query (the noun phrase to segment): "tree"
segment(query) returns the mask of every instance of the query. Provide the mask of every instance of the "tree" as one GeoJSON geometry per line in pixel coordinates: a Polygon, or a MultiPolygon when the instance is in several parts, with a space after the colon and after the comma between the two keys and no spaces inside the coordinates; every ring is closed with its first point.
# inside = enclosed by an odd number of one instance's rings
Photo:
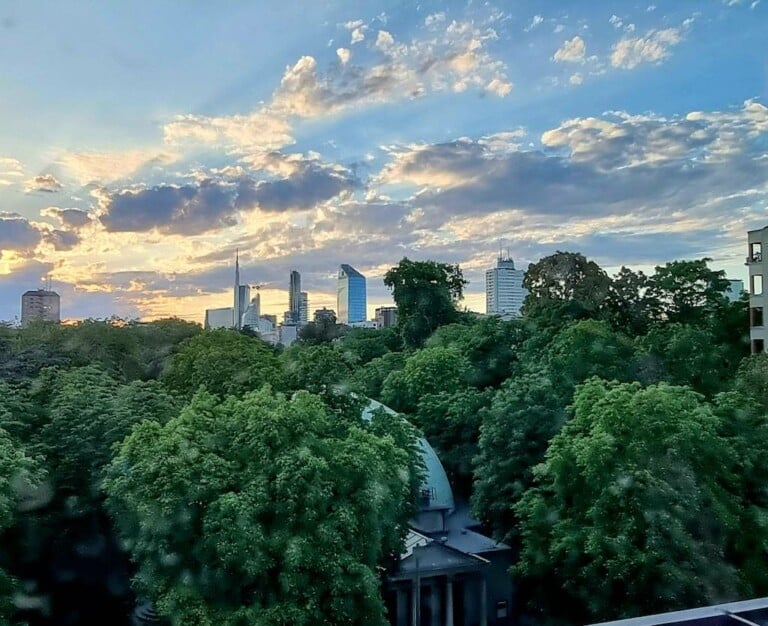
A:
{"type": "Polygon", "coordinates": [[[633,342],[624,335],[613,331],[606,322],[595,320],[584,320],[568,324],[554,338],[546,350],[544,360],[559,396],[569,401],[574,386],[594,375],[605,379],[628,380],[631,370],[630,366],[634,351],[633,342]]]}
{"type": "Polygon", "coordinates": [[[717,343],[709,330],[702,327],[677,323],[655,324],[646,336],[639,338],[637,342],[640,369],[638,373],[641,380],[645,382],[655,382],[664,381],[678,385],[689,385],[697,391],[710,397],[723,390],[733,377],[738,363],[730,361],[727,357],[727,347],[717,343]]]}
{"type": "Polygon", "coordinates": [[[207,393],[198,393],[180,415],[164,425],[145,421],[126,439],[112,463],[105,486],[110,509],[139,569],[135,581],[138,591],[152,600],[157,610],[176,623],[206,625],[241,625],[385,624],[384,610],[379,591],[378,563],[400,550],[411,511],[408,468],[412,466],[415,441],[404,450],[389,436],[380,436],[360,422],[343,421],[330,414],[320,398],[301,391],[290,400],[266,389],[221,401],[207,393]]]}
{"type": "MultiPolygon", "coordinates": [[[[19,444],[4,429],[0,428],[0,538],[17,522],[18,511],[24,508],[26,496],[33,494],[42,476],[35,462],[26,455],[19,444]]],[[[0,546],[0,626],[11,625],[11,618],[14,611],[13,595],[16,590],[16,582],[6,568],[12,560],[9,554],[13,543],[2,540],[0,546]]]]}
{"type": "Polygon", "coordinates": [[[412,261],[404,257],[398,265],[388,271],[384,278],[385,285],[392,290],[394,299],[398,310],[398,327],[406,345],[420,347],[432,332],[438,327],[458,320],[460,316],[455,304],[463,298],[463,288],[467,283],[459,266],[431,261],[412,261]]]}
{"type": "Polygon", "coordinates": [[[565,405],[546,371],[527,373],[504,383],[494,396],[489,408],[482,411],[479,416],[481,421],[477,455],[474,460],[474,487],[471,502],[474,516],[485,524],[498,539],[514,544],[518,544],[518,519],[514,508],[533,481],[533,468],[543,460],[550,439],[559,431],[566,419],[565,405]]]}
{"type": "Polygon", "coordinates": [[[449,348],[434,347],[420,350],[408,357],[402,370],[392,372],[384,382],[382,389],[382,401],[387,405],[397,410],[411,413],[415,411],[421,397],[428,394],[438,394],[442,392],[452,392],[468,386],[469,363],[465,357],[457,351],[449,348]]]}
{"type": "Polygon", "coordinates": [[[699,322],[716,308],[725,304],[724,292],[728,289],[729,283],[725,276],[725,272],[710,270],[707,263],[712,259],[705,258],[698,260],[675,261],[655,268],[655,272],[650,281],[649,287],[651,294],[662,306],[662,313],[667,321],[688,324],[694,324],[699,322]]]}
{"type": "Polygon", "coordinates": [[[728,468],[729,446],[718,434],[719,420],[698,394],[686,388],[662,384],[643,388],[638,383],[610,383],[593,378],[578,389],[573,403],[573,417],[552,440],[543,463],[535,469],[535,486],[526,492],[516,510],[522,521],[523,550],[517,573],[544,583],[559,585],[576,604],[560,603],[570,622],[623,617],[713,603],[732,596],[738,587],[738,574],[724,557],[727,536],[735,525],[737,504],[723,487],[732,481],[728,468]]]}
{"type": "MultiPolygon", "coordinates": [[[[375,358],[356,370],[353,375],[354,386],[362,392],[366,397],[382,400],[383,386],[387,378],[391,373],[402,370],[404,368],[407,355],[401,352],[389,352],[380,357],[375,358]]],[[[388,396],[393,395],[388,390],[388,396]]],[[[397,408],[394,405],[390,408],[397,408]]]]}
{"type": "Polygon", "coordinates": [[[536,315],[541,312],[545,313],[555,303],[569,303],[574,305],[569,315],[573,318],[579,318],[582,312],[591,315],[597,314],[603,306],[609,290],[610,280],[607,274],[594,262],[577,253],[559,251],[554,254],[543,258],[529,266],[522,285],[529,291],[522,311],[527,315],[536,315]]]}
{"type": "Polygon", "coordinates": [[[635,272],[629,268],[623,266],[620,270],[611,280],[605,302],[605,316],[615,329],[625,333],[632,337],[645,334],[652,322],[660,318],[661,304],[651,291],[651,279],[641,271],[635,272]]]}
{"type": "Polygon", "coordinates": [[[420,397],[414,419],[415,424],[420,427],[425,437],[436,450],[449,477],[453,490],[466,498],[470,495],[472,483],[473,462],[478,450],[477,442],[480,428],[482,409],[488,405],[493,395],[493,390],[489,389],[482,391],[472,388],[467,388],[454,391],[442,391],[436,394],[428,394],[420,397]]]}
{"type": "Polygon", "coordinates": [[[764,415],[768,415],[768,353],[761,353],[749,357],[743,360],[738,369],[735,380],[735,389],[744,396],[753,400],[764,415]]]}
{"type": "Polygon", "coordinates": [[[184,341],[171,359],[168,367],[163,373],[161,378],[169,388],[190,397],[202,384],[209,391],[222,397],[230,394],[239,395],[258,388],[265,384],[279,385],[281,374],[279,362],[272,348],[259,339],[250,337],[224,329],[202,332],[184,341]]]}
{"type": "Polygon", "coordinates": [[[363,366],[375,359],[383,356],[391,352],[396,352],[402,350],[402,342],[399,335],[393,327],[382,329],[350,328],[339,342],[342,350],[349,361],[359,366],[363,366]]]}
{"type": "Polygon", "coordinates": [[[503,321],[496,317],[487,317],[465,324],[451,324],[437,329],[426,343],[427,347],[449,347],[466,356],[470,364],[469,383],[477,388],[496,387],[513,374],[519,366],[519,358],[524,343],[530,333],[527,325],[522,320],[503,321]]]}
{"type": "Polygon", "coordinates": [[[336,316],[324,317],[317,321],[310,322],[299,329],[298,340],[302,343],[310,345],[332,342],[342,336],[344,327],[337,323],[336,316]]]}

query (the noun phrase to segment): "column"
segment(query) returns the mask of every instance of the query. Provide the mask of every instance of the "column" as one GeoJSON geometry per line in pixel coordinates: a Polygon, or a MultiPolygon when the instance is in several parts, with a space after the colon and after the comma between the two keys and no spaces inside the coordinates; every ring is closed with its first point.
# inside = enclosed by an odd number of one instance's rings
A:
{"type": "Polygon", "coordinates": [[[433,581],[430,587],[430,602],[431,622],[431,626],[441,626],[440,617],[440,598],[439,587],[436,581],[433,581]]]}
{"type": "Polygon", "coordinates": [[[487,626],[487,595],[486,580],[484,576],[481,579],[481,607],[480,626],[487,626]]]}
{"type": "Polygon", "coordinates": [[[408,626],[407,590],[398,587],[395,592],[396,594],[396,622],[397,626],[408,626]]]}
{"type": "Polygon", "coordinates": [[[420,596],[420,579],[417,577],[413,582],[411,602],[411,626],[420,626],[420,605],[421,601],[420,596]]]}
{"type": "Polygon", "coordinates": [[[454,626],[454,622],[453,595],[453,581],[451,577],[448,577],[446,584],[446,613],[445,626],[454,626]]]}

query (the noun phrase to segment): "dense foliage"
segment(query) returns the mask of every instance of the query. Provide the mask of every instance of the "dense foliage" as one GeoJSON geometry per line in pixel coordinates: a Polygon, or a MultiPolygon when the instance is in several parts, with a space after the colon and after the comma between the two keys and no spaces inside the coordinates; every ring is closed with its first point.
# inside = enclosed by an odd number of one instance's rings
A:
{"type": "Polygon", "coordinates": [[[764,486],[768,477],[768,355],[748,356],[747,303],[725,298],[726,280],[704,260],[672,262],[647,274],[623,267],[614,277],[578,253],[556,253],[532,265],[524,282],[530,291],[521,319],[480,318],[459,309],[465,282],[458,266],[404,259],[385,277],[398,307],[398,326],[386,330],[347,329],[328,319],[304,328],[293,347],[274,349],[252,333],[209,331],[175,319],[143,324],[108,320],[61,326],[0,327],[0,623],[13,615],[35,624],[74,623],[106,614],[126,616],[137,598],[151,601],[162,616],[183,624],[383,624],[380,572],[396,558],[417,491],[420,470],[411,423],[433,444],[445,466],[458,499],[467,501],[486,531],[514,547],[517,611],[545,622],[589,622],[768,594],[768,496],[764,486]],[[382,413],[366,424],[359,417],[366,395],[403,412],[409,422],[382,413]]]}

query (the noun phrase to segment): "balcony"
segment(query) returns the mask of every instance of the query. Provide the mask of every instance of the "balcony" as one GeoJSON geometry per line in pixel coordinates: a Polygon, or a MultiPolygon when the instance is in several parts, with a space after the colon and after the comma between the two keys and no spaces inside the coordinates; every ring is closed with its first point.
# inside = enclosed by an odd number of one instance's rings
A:
{"type": "Polygon", "coordinates": [[[746,257],[746,265],[748,265],[756,263],[762,263],[762,253],[760,252],[756,252],[751,255],[746,257]]]}

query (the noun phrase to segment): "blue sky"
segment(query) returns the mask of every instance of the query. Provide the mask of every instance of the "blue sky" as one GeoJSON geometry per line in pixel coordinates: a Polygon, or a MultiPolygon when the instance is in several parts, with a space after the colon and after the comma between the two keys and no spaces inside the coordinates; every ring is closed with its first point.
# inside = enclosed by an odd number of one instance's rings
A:
{"type": "Polygon", "coordinates": [[[230,304],[234,249],[240,247],[244,279],[264,284],[265,309],[278,313],[287,307],[288,270],[300,270],[313,307],[333,306],[338,263],[349,262],[369,277],[370,307],[390,301],[381,275],[403,256],[461,263],[468,278],[467,305],[482,311],[482,271],[492,263],[501,238],[520,267],[558,249],[580,251],[613,272],[623,264],[646,269],[672,259],[710,256],[733,277],[743,277],[745,231],[768,224],[768,2],[749,0],[694,2],[229,2],[4,2],[0,8],[0,239],[0,320],[18,316],[20,294],[50,275],[66,317],[123,315],[150,318],[173,314],[200,321],[204,308],[230,304]]]}

